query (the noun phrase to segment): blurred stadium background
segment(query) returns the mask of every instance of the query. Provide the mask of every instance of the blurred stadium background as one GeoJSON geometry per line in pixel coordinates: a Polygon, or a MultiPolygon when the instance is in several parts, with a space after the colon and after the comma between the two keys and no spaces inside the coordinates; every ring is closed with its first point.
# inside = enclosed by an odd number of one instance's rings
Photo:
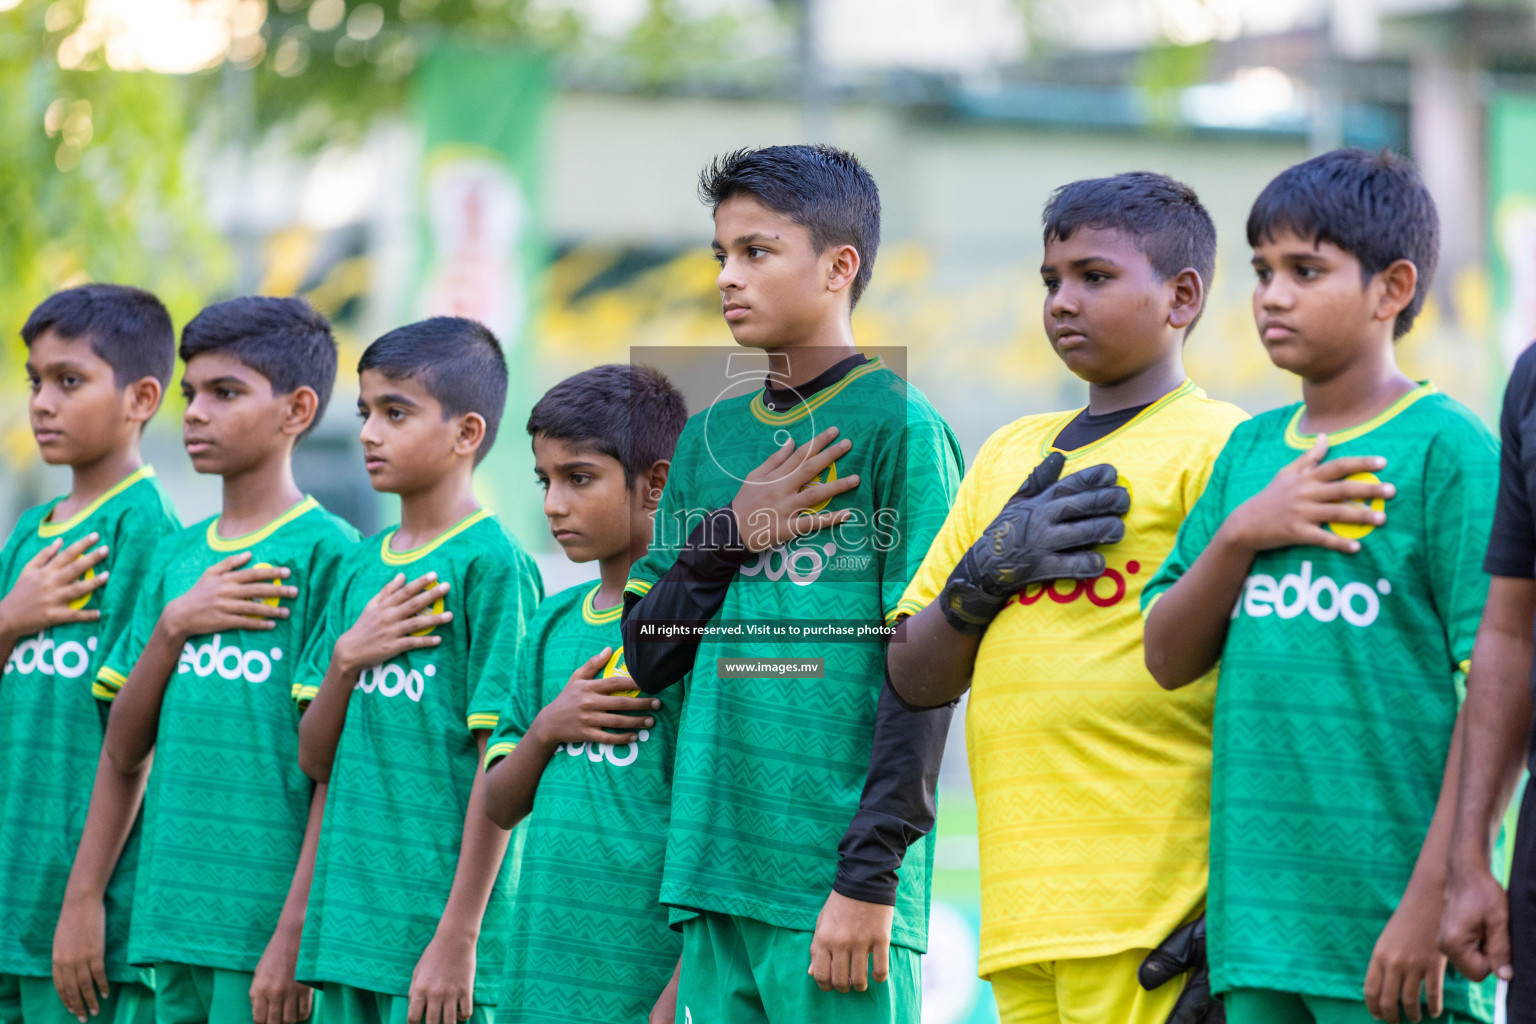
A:
{"type": "MultiPolygon", "coordinates": [[[[158,291],[181,324],[207,301],[247,292],[303,295],[335,320],[343,343],[343,373],[324,427],[299,450],[300,483],[369,532],[394,513],[369,490],[354,443],[355,356],[378,332],[419,315],[451,311],[484,319],[502,339],[515,372],[505,440],[480,472],[483,494],[540,556],[550,591],[587,576],[561,559],[545,530],[520,424],[532,399],[561,376],[600,361],[626,361],[640,345],[729,345],[713,285],[709,217],[693,195],[697,170],[714,154],[743,145],[825,140],[856,150],[883,186],[885,242],[855,324],[862,343],[906,348],[908,374],[952,422],[970,456],[991,430],[1022,414],[1081,403],[1082,388],[1052,357],[1040,326],[1039,209],[1051,188],[1071,179],[1146,167],[1192,183],[1215,215],[1222,247],[1209,311],[1188,346],[1190,372],[1204,388],[1255,410],[1295,398],[1296,386],[1268,364],[1252,330],[1243,219],[1257,190],[1282,167],[1335,145],[1390,146],[1414,156],[1439,203],[1444,231],[1441,267],[1427,313],[1401,345],[1406,366],[1492,418],[1509,361],[1536,333],[1536,0],[569,0],[0,0],[0,511],[6,518],[62,488],[65,477],[38,463],[27,423],[19,324],[48,291],[89,280],[126,281],[158,291]]],[[[925,1021],[940,1024],[996,1019],[974,970],[976,903],[974,819],[958,730],[945,772],[925,1021]]],[[[148,450],[189,522],[217,510],[218,486],[186,467],[173,397],[150,431],[148,450]]]]}

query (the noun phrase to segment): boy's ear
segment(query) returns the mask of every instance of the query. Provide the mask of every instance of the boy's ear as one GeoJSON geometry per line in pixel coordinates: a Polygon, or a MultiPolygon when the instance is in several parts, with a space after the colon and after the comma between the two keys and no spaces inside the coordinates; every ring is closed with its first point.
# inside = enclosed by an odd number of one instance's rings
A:
{"type": "Polygon", "coordinates": [[[486,437],[486,423],[481,413],[471,412],[459,417],[459,426],[454,445],[455,454],[469,456],[474,456],[486,437]]]}
{"type": "Polygon", "coordinates": [[[642,505],[645,510],[653,511],[658,507],[661,495],[669,474],[670,460],[657,460],[647,471],[643,472],[637,482],[641,489],[642,505]]]}
{"type": "Polygon", "coordinates": [[[308,386],[301,386],[287,396],[287,405],[282,426],[282,433],[291,436],[301,436],[313,423],[319,411],[319,398],[315,390],[308,386]]]}
{"type": "Polygon", "coordinates": [[[829,253],[830,259],[827,270],[827,289],[835,293],[850,287],[856,278],[861,264],[861,258],[856,248],[851,245],[845,244],[832,247],[829,253]]]}
{"type": "Polygon", "coordinates": [[[1199,273],[1192,268],[1184,268],[1172,279],[1173,293],[1168,321],[1174,329],[1186,329],[1191,325],[1202,310],[1205,299],[1205,288],[1199,273]]]}
{"type": "Polygon", "coordinates": [[[1380,283],[1380,294],[1376,300],[1373,318],[1379,321],[1395,321],[1399,313],[1411,303],[1416,291],[1418,271],[1415,264],[1406,258],[1395,261],[1377,275],[1377,279],[1380,283]]]}
{"type": "Polygon", "coordinates": [[[155,414],[163,398],[163,389],[159,380],[151,376],[145,376],[127,386],[127,414],[130,421],[145,425],[155,414]]]}

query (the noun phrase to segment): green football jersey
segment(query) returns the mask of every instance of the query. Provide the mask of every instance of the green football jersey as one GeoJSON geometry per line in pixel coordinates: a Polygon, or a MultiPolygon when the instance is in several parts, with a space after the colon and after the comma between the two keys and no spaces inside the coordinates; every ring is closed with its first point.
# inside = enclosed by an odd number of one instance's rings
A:
{"type": "MultiPolygon", "coordinates": [[[[674,971],[682,938],[668,926],[668,910],[658,902],[665,851],[673,759],[683,694],[664,694],[652,728],[638,731],[639,743],[622,745],[560,744],[541,777],[523,843],[502,999],[497,1014],[498,1024],[581,1021],[593,1024],[631,1024],[644,1020],[674,971]]],[[[619,608],[595,609],[596,582],[571,587],[541,604],[519,656],[516,679],[487,752],[488,765],[506,755],[522,738],[540,709],[560,695],[575,670],[606,647],[614,650],[601,676],[625,675],[619,608]]]]}
{"type": "Polygon", "coordinates": [[[322,619],[342,560],[360,539],[355,529],[308,498],[256,532],[230,539],[219,536],[217,516],[161,540],[130,625],[110,652],[97,677],[106,685],[121,685],[147,643],[166,604],[190,590],[209,567],[233,554],[250,551],[250,566],[287,567],[299,595],[287,603],[290,615],[271,630],[235,631],[190,638],[164,693],[145,808],[129,950],[133,963],[171,962],[237,971],[253,971],[275,929],[297,864],[306,826],[313,785],[297,764],[298,711],[290,693],[306,640],[322,619]]]}
{"type": "MultiPolygon", "coordinates": [[[[1426,383],[1365,424],[1329,435],[1329,458],[1378,455],[1388,460],[1379,477],[1397,487],[1381,527],[1337,523],[1331,529],[1362,544],[1354,555],[1305,545],[1260,552],[1232,613],[1221,661],[1215,712],[1209,923],[1213,989],[1272,989],[1359,1001],[1372,949],[1407,886],[1437,802],[1467,663],[1489,583],[1481,565],[1490,530],[1499,467],[1496,440],[1471,412],[1426,383]]],[[[1295,404],[1238,425],[1214,466],[1210,484],[1179,532],[1175,548],[1143,593],[1143,608],[1149,606],[1190,567],[1234,508],[1261,490],[1316,439],[1297,432],[1303,407],[1295,404]]],[[[1450,970],[1446,982],[1446,1009],[1487,1018],[1483,991],[1450,970]]]]}
{"type": "MultiPolygon", "coordinates": [[[[479,510],[429,544],[402,553],[390,549],[394,529],[367,539],[353,551],[332,594],[326,621],[307,650],[297,697],[304,703],[316,693],[337,638],[356,621],[366,603],[400,572],[410,580],[432,571],[452,586],[441,608],[454,612],[439,646],[410,651],[363,671],[351,695],[327,793],[323,827],[298,963],[298,980],[317,985],[328,981],[386,994],[407,995],[413,970],[433,936],[449,896],[458,861],[470,791],[480,763],[476,732],[493,730],[508,692],[527,624],[543,594],[537,567],[489,510],[479,510]]],[[[512,894],[510,864],[504,863],[486,908],[477,949],[475,1002],[495,1006],[500,988],[512,894]]]]}
{"type": "MultiPolygon", "coordinates": [[[[24,512],[0,555],[0,587],[10,590],[28,561],[57,538],[68,545],[95,531],[111,552],[97,570],[111,571],[111,581],[80,604],[102,611],[97,622],[56,626],[16,643],[0,677],[0,973],[51,976],[53,935],[93,787],[112,689],[93,688],[97,665],[130,622],[137,593],[152,566],[151,554],[160,538],[181,528],[172,506],[152,469],[146,465],[66,522],[53,523],[49,518],[57,500],[24,512]]],[[[127,958],[129,914],[139,844],[137,826],[118,864],[106,894],[106,964],[109,981],[139,981],[127,958]]]]}
{"type": "MultiPolygon", "coordinates": [[[[894,622],[898,602],[947,514],[960,478],[962,455],[952,432],[921,393],[875,358],[786,411],[767,408],[765,391],[724,399],[690,419],[680,438],[655,521],[653,547],[632,571],[627,590],[642,595],[669,570],[691,529],[708,513],[731,503],[746,476],[791,437],[800,444],[833,425],[853,446],[822,475],[823,481],[858,473],[859,486],[832,499],[826,510],[851,510],[850,521],[763,552],[742,565],[697,652],[688,686],[677,752],[662,901],[676,907],[750,917],[781,928],[811,930],[836,878],[837,846],[857,810],[868,771],[876,709],[884,678],[885,637],[856,631],[894,622]],[[717,658],[822,659],[820,677],[721,678],[717,658]],[[801,639],[753,632],[792,625],[802,628],[801,639]]],[[[900,872],[892,941],[921,951],[926,947],[932,834],[908,850],[900,872]]]]}

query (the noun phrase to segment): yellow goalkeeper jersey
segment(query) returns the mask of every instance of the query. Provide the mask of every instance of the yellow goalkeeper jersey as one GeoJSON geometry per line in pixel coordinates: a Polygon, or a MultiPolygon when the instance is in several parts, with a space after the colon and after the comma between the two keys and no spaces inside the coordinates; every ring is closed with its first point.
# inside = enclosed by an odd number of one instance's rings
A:
{"type": "MultiPolygon", "coordinates": [[[[1098,463],[1112,463],[1132,497],[1123,541],[1101,549],[1108,568],[1095,580],[1031,585],[1007,604],[982,639],[975,665],[966,723],[967,748],[978,811],[982,897],[980,974],[1056,959],[1095,957],[1155,945],[1203,906],[1207,874],[1214,674],[1176,692],[1164,692],[1145,669],[1139,593],[1171,549],[1180,525],[1203,491],[1217,455],[1244,412],[1232,405],[1211,400],[1189,380],[1105,437],[1069,452],[1063,476],[1098,463]]],[[[912,615],[937,597],[954,565],[1052,447],[1055,437],[1081,410],[1019,418],[990,437],[961,484],[954,506],[897,609],[912,615]]]]}

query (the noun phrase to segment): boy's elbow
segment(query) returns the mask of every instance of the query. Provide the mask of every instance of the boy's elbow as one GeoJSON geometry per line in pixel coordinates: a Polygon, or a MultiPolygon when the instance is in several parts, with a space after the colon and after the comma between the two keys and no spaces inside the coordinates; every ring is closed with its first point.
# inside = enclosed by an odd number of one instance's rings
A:
{"type": "Polygon", "coordinates": [[[331,760],[327,758],[322,760],[311,750],[301,743],[298,756],[299,766],[304,773],[318,784],[328,784],[331,772],[331,760]]]}
{"type": "Polygon", "coordinates": [[[117,772],[124,775],[131,775],[139,771],[143,764],[145,759],[143,755],[131,750],[124,749],[124,744],[105,741],[104,748],[108,761],[117,772]]]}
{"type": "Polygon", "coordinates": [[[1161,688],[1168,691],[1176,690],[1193,681],[1196,676],[1190,676],[1180,671],[1178,666],[1171,665],[1161,644],[1156,643],[1149,633],[1144,642],[1144,662],[1148,671],[1161,688]]]}

